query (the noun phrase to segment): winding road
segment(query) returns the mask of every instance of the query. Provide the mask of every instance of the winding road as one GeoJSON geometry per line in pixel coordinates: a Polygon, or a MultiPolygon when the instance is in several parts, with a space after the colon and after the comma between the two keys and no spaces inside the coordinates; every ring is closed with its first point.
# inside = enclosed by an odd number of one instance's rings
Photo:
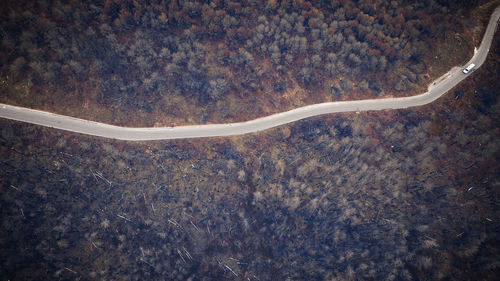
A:
{"type": "MultiPolygon", "coordinates": [[[[332,113],[351,112],[408,108],[424,105],[432,102],[440,97],[470,75],[462,73],[463,67],[454,67],[448,72],[430,84],[426,93],[409,97],[332,102],[310,105],[252,120],[243,122],[222,124],[195,125],[168,127],[137,128],[116,126],[47,112],[4,104],[0,104],[0,117],[83,134],[115,139],[131,141],[141,141],[228,136],[252,133],[275,127],[309,117],[332,113]]],[[[466,66],[472,63],[476,65],[475,69],[479,68],[485,61],[500,18],[500,5],[493,12],[484,35],[480,46],[466,66]]]]}

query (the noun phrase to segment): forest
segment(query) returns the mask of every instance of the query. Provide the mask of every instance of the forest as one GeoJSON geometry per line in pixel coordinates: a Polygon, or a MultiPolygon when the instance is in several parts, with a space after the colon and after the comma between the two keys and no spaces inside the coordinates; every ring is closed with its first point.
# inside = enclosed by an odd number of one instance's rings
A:
{"type": "Polygon", "coordinates": [[[0,193],[0,276],[12,280],[69,279],[140,280],[374,280],[495,280],[499,267],[500,242],[499,238],[500,102],[497,96],[500,41],[497,37],[490,59],[469,79],[437,102],[415,109],[355,114],[336,114],[304,120],[259,134],[238,137],[134,143],[95,138],[7,120],[0,120],[0,174],[2,189],[0,193]]]}
{"type": "Polygon", "coordinates": [[[68,279],[143,280],[365,280],[495,280],[500,266],[499,216],[500,102],[498,98],[500,55],[500,41],[497,36],[488,60],[473,76],[436,102],[414,109],[354,114],[336,114],[308,119],[258,134],[239,137],[135,143],[100,139],[7,120],[0,120],[0,174],[2,191],[0,195],[0,276],[12,280],[68,279]]]}
{"type": "MultiPolygon", "coordinates": [[[[486,62],[459,85],[433,103],[410,109],[334,114],[310,118],[258,133],[235,137],[143,142],[126,142],[87,136],[0,118],[0,280],[438,280],[496,280],[500,266],[500,102],[499,98],[500,38],[497,32],[486,62]]],[[[324,52],[313,52],[311,43],[321,39],[321,26],[314,41],[311,14],[330,26],[342,8],[344,21],[358,20],[350,9],[370,15],[370,5],[362,1],[325,1],[309,4],[305,1],[248,1],[248,6],[234,2],[149,2],[148,9],[129,1],[99,3],[68,1],[7,2],[13,9],[1,5],[2,46],[0,50],[2,89],[1,101],[78,112],[69,101],[75,99],[97,119],[124,124],[151,124],[162,103],[194,100],[208,109],[194,117],[173,118],[186,113],[183,106],[168,114],[169,121],[191,122],[206,113],[205,121],[218,120],[210,108],[221,109],[233,95],[247,102],[269,99],[265,90],[277,75],[285,94],[292,83],[302,90],[305,103],[321,81],[317,71],[307,80],[300,73],[307,57],[311,68],[316,54],[321,60],[318,67],[325,66],[324,52]],[[265,29],[280,26],[283,14],[294,31],[296,18],[304,17],[302,34],[288,33],[299,38],[298,52],[279,49],[281,64],[275,63],[268,49],[245,45],[256,34],[249,30],[245,41],[228,31],[242,26],[230,19],[219,25],[227,15],[244,21],[260,10],[260,19],[245,28],[263,29],[265,46],[272,46],[276,40],[265,29]],[[145,89],[143,78],[155,74],[169,83],[158,83],[166,92],[145,89]],[[185,84],[190,75],[204,81],[198,86],[212,90],[190,92],[185,84]],[[246,79],[257,86],[244,97],[234,91],[248,87],[241,83],[246,79]],[[137,33],[138,21],[157,33],[137,33]],[[95,31],[91,41],[80,40],[89,28],[95,31]],[[120,114],[133,114],[151,119],[124,119],[120,114]],[[289,53],[295,58],[288,66],[282,62],[289,53]],[[145,49],[166,56],[162,59],[145,53],[145,49]],[[307,39],[306,53],[301,51],[302,37],[307,39]],[[213,11],[202,25],[204,10],[213,11]],[[191,59],[207,68],[189,66],[191,59]],[[57,41],[43,41],[49,32],[57,41]],[[294,70],[287,75],[272,74],[290,69],[294,70]],[[170,36],[153,36],[166,29],[170,36]],[[53,26],[50,33],[43,23],[53,26]]],[[[417,29],[429,40],[435,40],[434,28],[454,20],[449,13],[467,12],[482,19],[465,23],[479,39],[486,20],[499,1],[425,1],[426,7],[408,1],[392,2],[373,1],[380,36],[398,31],[386,22],[402,16],[406,21],[405,8],[421,14],[408,22],[424,18],[417,29]]],[[[348,72],[331,74],[333,78],[343,76],[339,87],[351,86],[354,98],[361,79],[365,79],[370,92],[375,84],[383,94],[394,81],[361,64],[358,76],[348,72]]],[[[419,42],[421,48],[432,48],[428,41],[408,37],[408,43],[392,57],[375,48],[387,61],[386,72],[397,71],[396,62],[404,62],[403,51],[419,42]]],[[[333,61],[356,68],[348,58],[340,56],[342,45],[321,48],[335,54],[333,61]]],[[[426,67],[430,60],[427,52],[413,58],[426,67]]],[[[364,43],[352,27],[354,41],[347,44],[364,43]]],[[[354,52],[362,62],[365,56],[354,52]]]]}
{"type": "Polygon", "coordinates": [[[319,1],[290,0],[282,1],[177,1],[154,0],[143,3],[131,0],[83,1],[21,1],[7,0],[0,8],[0,73],[2,91],[1,102],[37,108],[88,119],[122,125],[151,126],[209,123],[246,120],[316,102],[410,95],[425,91],[427,84],[454,65],[466,62],[473,49],[471,38],[474,23],[462,19],[469,16],[471,9],[486,1],[319,1]]]}

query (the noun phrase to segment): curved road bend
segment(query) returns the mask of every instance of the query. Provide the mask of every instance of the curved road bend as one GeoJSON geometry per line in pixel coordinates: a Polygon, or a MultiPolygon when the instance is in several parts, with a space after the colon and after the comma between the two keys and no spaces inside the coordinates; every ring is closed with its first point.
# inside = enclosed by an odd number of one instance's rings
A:
{"type": "MultiPolygon", "coordinates": [[[[437,99],[471,74],[462,74],[462,67],[454,67],[449,72],[437,79],[429,85],[428,91],[422,94],[410,97],[331,102],[311,105],[244,122],[222,124],[194,125],[170,127],[140,128],[122,127],[65,116],[42,111],[7,105],[0,103],[0,117],[39,125],[90,135],[108,138],[132,141],[140,141],[227,136],[248,134],[264,130],[309,117],[332,113],[364,111],[408,108],[428,104],[437,99]]],[[[478,69],[484,62],[489,51],[500,16],[500,6],[495,9],[491,17],[479,48],[467,65],[474,63],[478,69]]]]}

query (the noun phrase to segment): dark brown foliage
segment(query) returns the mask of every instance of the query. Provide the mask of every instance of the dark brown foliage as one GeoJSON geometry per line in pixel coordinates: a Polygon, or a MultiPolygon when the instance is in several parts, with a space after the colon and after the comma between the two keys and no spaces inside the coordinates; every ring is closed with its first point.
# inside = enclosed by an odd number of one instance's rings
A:
{"type": "MultiPolygon", "coordinates": [[[[81,2],[19,1],[8,0],[0,9],[2,40],[0,47],[1,77],[6,81],[1,102],[15,103],[108,122],[141,126],[166,123],[165,111],[170,122],[187,122],[241,120],[257,117],[267,112],[284,110],[301,104],[338,99],[354,99],[390,95],[406,95],[414,93],[398,87],[399,75],[386,75],[398,71],[403,64],[419,65],[419,71],[411,70],[418,79],[410,82],[412,88],[423,87],[429,80],[424,70],[436,63],[434,58],[417,54],[430,54],[446,30],[463,31],[458,5],[447,3],[443,6],[434,1],[412,3],[389,1],[352,1],[330,2],[288,1],[259,3],[224,1],[152,1],[142,5],[135,1],[85,1],[81,2]],[[343,79],[357,85],[368,77],[372,86],[341,89],[342,95],[331,95],[330,86],[343,79]],[[223,77],[230,83],[227,91],[212,93],[211,82],[223,77]],[[254,98],[252,110],[232,109],[229,104],[244,104],[243,92],[254,98]],[[286,88],[276,91],[274,85],[279,76],[287,79],[286,88]],[[175,114],[175,107],[191,115],[175,114]],[[335,54],[334,59],[327,60],[328,54],[335,54]],[[54,107],[54,103],[66,105],[59,108],[54,107]]],[[[451,65],[466,59],[462,57],[443,60],[441,64],[451,65]]],[[[471,49],[468,44],[458,47],[471,49]]]]}

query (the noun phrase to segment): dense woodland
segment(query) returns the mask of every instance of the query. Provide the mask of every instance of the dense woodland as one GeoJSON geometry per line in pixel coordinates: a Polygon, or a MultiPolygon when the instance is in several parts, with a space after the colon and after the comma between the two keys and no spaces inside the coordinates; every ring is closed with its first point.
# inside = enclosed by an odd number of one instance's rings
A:
{"type": "MultiPolygon", "coordinates": [[[[8,120],[0,119],[0,280],[467,280],[496,280],[500,269],[500,102],[499,97],[500,41],[498,31],[486,63],[452,91],[433,103],[413,109],[319,116],[260,133],[236,137],[133,143],[96,138],[8,120]]],[[[492,6],[479,1],[424,1],[420,2],[352,1],[309,2],[303,1],[191,2],[149,2],[147,7],[128,1],[98,3],[67,1],[7,1],[0,8],[1,101],[51,108],[108,121],[141,124],[170,122],[157,117],[161,109],[178,122],[207,121],[233,117],[231,104],[243,101],[262,114],[268,101],[278,110],[292,87],[301,91],[300,100],[289,97],[294,106],[323,97],[308,97],[320,93],[333,98],[363,97],[361,87],[367,97],[393,93],[403,74],[401,93],[428,79],[419,69],[430,67],[428,52],[433,53],[431,42],[441,42],[441,31],[457,20],[451,15],[468,9],[480,13],[483,25],[474,20],[464,21],[467,28],[482,28],[492,6]],[[194,101],[205,109],[191,112],[195,117],[186,118],[187,101],[194,101]],[[113,111],[151,119],[146,121],[114,115],[113,111]],[[345,66],[328,72],[328,64],[345,66]],[[377,71],[385,57],[384,75],[377,71]],[[333,33],[330,40],[322,33],[333,33]]]]}
{"type": "Polygon", "coordinates": [[[473,50],[470,31],[474,23],[463,19],[470,10],[485,1],[298,1],[172,1],[156,0],[144,2],[131,0],[83,1],[25,1],[5,0],[0,9],[0,73],[2,94],[0,101],[34,107],[96,120],[131,125],[164,125],[186,123],[222,122],[229,120],[242,120],[315,102],[373,97],[411,95],[425,89],[428,82],[443,70],[465,61],[473,50]]]}
{"type": "Polygon", "coordinates": [[[281,280],[497,280],[500,264],[500,203],[500,101],[498,97],[500,58],[500,41],[497,36],[486,63],[461,85],[434,103],[414,109],[354,114],[337,114],[309,119],[261,133],[239,137],[136,143],[104,140],[7,120],[0,120],[0,179],[0,277],[12,280],[281,280]]]}

